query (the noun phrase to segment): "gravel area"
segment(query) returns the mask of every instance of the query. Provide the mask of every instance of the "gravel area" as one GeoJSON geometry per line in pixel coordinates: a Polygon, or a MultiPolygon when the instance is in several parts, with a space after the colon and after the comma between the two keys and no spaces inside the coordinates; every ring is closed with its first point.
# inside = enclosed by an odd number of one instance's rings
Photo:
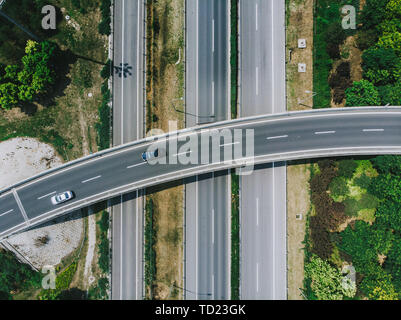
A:
{"type": "MultiPolygon", "coordinates": [[[[79,212],[65,216],[27,231],[15,235],[8,238],[7,241],[35,267],[40,270],[44,265],[55,265],[61,262],[62,259],[70,254],[80,246],[83,232],[83,221],[81,213],[79,212]]],[[[0,143],[0,189],[4,188],[47,169],[61,165],[62,161],[55,151],[52,147],[35,139],[29,138],[14,138],[0,143]]]]}

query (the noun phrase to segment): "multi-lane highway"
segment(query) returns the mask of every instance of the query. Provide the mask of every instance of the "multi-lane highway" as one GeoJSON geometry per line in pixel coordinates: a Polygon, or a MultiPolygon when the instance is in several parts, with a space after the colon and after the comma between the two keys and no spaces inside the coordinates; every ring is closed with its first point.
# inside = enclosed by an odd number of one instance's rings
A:
{"type": "MultiPolygon", "coordinates": [[[[124,68],[114,75],[113,80],[113,145],[116,146],[143,138],[143,61],[144,1],[116,0],[114,6],[113,61],[118,68],[120,64],[124,68]]],[[[113,199],[112,222],[112,299],[122,300],[137,299],[143,299],[143,202],[138,191],[113,199]]]]}
{"type": "MultiPolygon", "coordinates": [[[[274,163],[267,165],[260,166],[252,175],[240,177],[241,220],[240,227],[241,236],[240,291],[241,299],[286,299],[287,280],[286,275],[286,168],[285,163],[274,163]]],[[[284,112],[286,108],[285,79],[285,0],[241,0],[240,7],[240,113],[243,117],[258,115],[284,112]]]]}
{"type": "Polygon", "coordinates": [[[401,109],[384,107],[372,108],[363,107],[329,110],[321,110],[305,112],[294,112],[276,115],[268,115],[228,121],[201,126],[194,130],[183,129],[178,137],[172,134],[149,138],[94,154],[57,169],[50,170],[25,181],[0,191],[0,238],[27,227],[51,219],[56,216],[120,194],[150,186],[201,174],[241,166],[246,158],[242,155],[235,156],[232,161],[223,161],[224,152],[233,147],[241,147],[244,155],[247,147],[245,139],[234,141],[220,137],[215,149],[219,157],[212,162],[210,139],[196,139],[201,132],[208,129],[217,129],[215,133],[229,132],[233,135],[234,129],[243,131],[254,130],[254,156],[248,156],[248,160],[252,160],[256,163],[263,163],[328,156],[372,154],[401,154],[401,109]],[[177,143],[177,151],[170,150],[166,164],[148,164],[141,159],[141,153],[152,147],[163,145],[167,139],[167,149],[177,143]],[[52,194],[65,190],[72,190],[75,194],[75,199],[55,207],[50,200],[52,194]],[[201,156],[209,149],[209,163],[201,163],[201,156]],[[191,136],[195,142],[192,150],[186,151],[191,136]],[[185,163],[189,156],[198,159],[198,163],[185,163]]]}
{"type": "MultiPolygon", "coordinates": [[[[230,206],[229,177],[225,174],[216,175],[212,173],[197,177],[186,184],[186,193],[185,202],[186,214],[185,232],[186,236],[185,247],[185,289],[184,293],[186,299],[228,299],[230,295],[229,291],[230,267],[230,206]]],[[[228,90],[229,86],[228,63],[229,59],[228,54],[228,11],[229,5],[227,0],[205,0],[201,1],[187,0],[186,5],[187,44],[186,75],[186,127],[192,127],[198,124],[226,120],[229,116],[229,107],[228,90]]]]}

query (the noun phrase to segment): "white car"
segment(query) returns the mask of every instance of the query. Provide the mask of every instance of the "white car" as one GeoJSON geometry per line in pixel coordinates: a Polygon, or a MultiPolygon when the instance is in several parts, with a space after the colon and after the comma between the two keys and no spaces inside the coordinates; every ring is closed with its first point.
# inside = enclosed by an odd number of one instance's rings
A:
{"type": "Polygon", "coordinates": [[[74,195],[72,191],[64,191],[66,192],[59,193],[50,198],[53,205],[55,205],[63,203],[72,199],[73,197],[74,199],[74,195]]]}

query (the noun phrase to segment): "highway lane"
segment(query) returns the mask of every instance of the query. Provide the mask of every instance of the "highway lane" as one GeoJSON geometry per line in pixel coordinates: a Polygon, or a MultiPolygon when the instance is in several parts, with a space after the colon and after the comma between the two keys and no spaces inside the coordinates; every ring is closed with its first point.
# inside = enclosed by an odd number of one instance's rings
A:
{"type": "MultiPolygon", "coordinates": [[[[114,23],[114,55],[113,59],[116,66],[126,65],[125,76],[123,69],[121,75],[114,73],[113,84],[113,145],[115,146],[142,138],[143,134],[143,65],[144,5],[143,1],[117,0],[115,4],[114,23]]],[[[113,200],[112,215],[112,299],[120,300],[143,299],[143,266],[142,262],[143,248],[143,199],[134,192],[113,200]]]]}
{"type": "MultiPolygon", "coordinates": [[[[186,186],[186,224],[185,295],[185,299],[229,299],[229,278],[230,274],[229,255],[229,235],[226,231],[230,221],[230,206],[227,206],[229,194],[229,180],[227,175],[220,175],[208,174],[191,180],[186,186]]],[[[224,120],[229,117],[228,106],[228,38],[228,16],[227,12],[228,4],[226,0],[187,0],[187,40],[186,107],[186,127],[192,127],[197,124],[224,120]]]]}
{"type": "MultiPolygon", "coordinates": [[[[278,160],[301,159],[322,156],[361,154],[396,153],[401,152],[401,108],[382,108],[372,109],[363,108],[343,110],[304,112],[270,116],[266,116],[230,121],[201,127],[227,129],[230,133],[234,130],[254,129],[254,163],[265,163],[278,160]]],[[[113,195],[191,176],[208,171],[218,171],[239,165],[239,159],[244,159],[244,156],[234,158],[235,162],[222,163],[226,143],[221,137],[217,150],[220,160],[210,164],[199,165],[195,163],[181,164],[189,156],[169,153],[168,164],[154,164],[144,163],[141,159],[141,154],[151,145],[163,145],[163,139],[152,144],[149,139],[112,152],[103,153],[93,156],[89,160],[54,171],[21,185],[14,186],[28,217],[32,223],[37,223],[45,217],[49,219],[60,213],[74,210],[113,195]],[[58,206],[51,205],[49,193],[72,189],[76,196],[73,200],[58,206]],[[173,163],[178,157],[180,161],[176,164],[173,163]]],[[[0,203],[0,212],[4,213],[11,209],[18,210],[18,206],[11,191],[1,190],[0,203]]],[[[167,139],[169,143],[177,142],[179,154],[184,150],[190,137],[197,137],[199,130],[192,133],[183,130],[186,139],[177,141],[177,136],[172,134],[167,139]]],[[[211,149],[211,145],[207,139],[200,139],[198,146],[189,157],[196,157],[200,163],[200,155],[211,149]]],[[[9,220],[13,215],[0,216],[0,238],[10,233],[9,220]]],[[[246,149],[245,137],[243,138],[236,146],[246,149]]],[[[209,153],[209,162],[213,161],[209,153]]]]}
{"type": "MultiPolygon", "coordinates": [[[[241,299],[286,299],[287,280],[286,275],[286,167],[285,163],[274,163],[268,165],[260,166],[252,175],[240,177],[241,219],[240,231],[241,235],[241,272],[240,291],[241,299]]],[[[285,0],[241,0],[240,5],[240,79],[240,112],[243,117],[273,113],[278,113],[286,111],[285,73],[285,0]]]]}

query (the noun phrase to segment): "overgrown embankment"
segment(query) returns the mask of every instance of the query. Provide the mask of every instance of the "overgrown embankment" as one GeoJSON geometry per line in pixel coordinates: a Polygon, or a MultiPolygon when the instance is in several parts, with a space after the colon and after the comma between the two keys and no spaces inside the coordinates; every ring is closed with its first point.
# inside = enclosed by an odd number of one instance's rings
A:
{"type": "MultiPolygon", "coordinates": [[[[184,128],[184,114],[175,110],[183,110],[182,99],[184,92],[184,0],[148,0],[146,8],[147,15],[146,42],[146,131],[159,129],[165,132],[184,128]],[[169,121],[175,121],[175,125],[169,128],[169,121]]],[[[184,191],[183,186],[176,186],[166,185],[159,188],[148,189],[146,197],[145,238],[145,295],[147,299],[182,299],[182,290],[177,289],[183,287],[183,207],[184,191]]]]}

